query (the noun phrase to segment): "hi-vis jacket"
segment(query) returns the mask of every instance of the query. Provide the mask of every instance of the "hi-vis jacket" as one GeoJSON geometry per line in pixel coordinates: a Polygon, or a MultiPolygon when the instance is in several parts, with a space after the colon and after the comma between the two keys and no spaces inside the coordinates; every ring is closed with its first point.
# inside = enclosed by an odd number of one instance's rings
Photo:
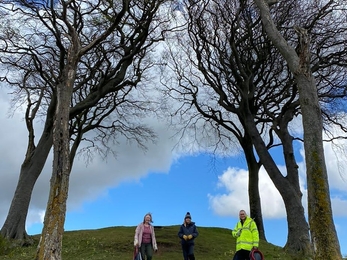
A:
{"type": "Polygon", "coordinates": [[[236,243],[236,251],[238,251],[242,249],[251,251],[253,247],[258,247],[259,243],[259,235],[258,230],[256,224],[253,219],[247,216],[243,224],[239,221],[232,232],[233,237],[237,238],[236,243]]]}

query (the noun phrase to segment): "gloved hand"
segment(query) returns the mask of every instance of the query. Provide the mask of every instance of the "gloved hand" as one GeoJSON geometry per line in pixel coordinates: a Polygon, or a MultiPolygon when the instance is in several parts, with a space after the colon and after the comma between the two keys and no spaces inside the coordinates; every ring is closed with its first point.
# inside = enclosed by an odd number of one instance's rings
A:
{"type": "Polygon", "coordinates": [[[189,236],[188,234],[188,238],[189,240],[193,238],[194,237],[190,234],[189,236]]]}
{"type": "Polygon", "coordinates": [[[239,229],[236,234],[236,237],[239,237],[241,234],[242,229],[239,229]]]}
{"type": "Polygon", "coordinates": [[[188,239],[188,236],[187,235],[183,235],[183,239],[186,240],[188,239]]]}

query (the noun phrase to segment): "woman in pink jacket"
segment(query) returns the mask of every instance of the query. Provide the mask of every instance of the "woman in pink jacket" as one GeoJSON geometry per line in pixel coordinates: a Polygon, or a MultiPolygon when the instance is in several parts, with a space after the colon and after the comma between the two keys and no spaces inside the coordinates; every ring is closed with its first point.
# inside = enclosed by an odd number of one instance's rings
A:
{"type": "Polygon", "coordinates": [[[154,221],[152,221],[152,215],[148,212],[144,217],[144,218],[143,222],[138,225],[135,231],[134,244],[135,248],[140,250],[141,256],[142,256],[142,260],[152,260],[153,252],[158,250],[156,240],[154,229],[153,225],[150,224],[154,221]]]}

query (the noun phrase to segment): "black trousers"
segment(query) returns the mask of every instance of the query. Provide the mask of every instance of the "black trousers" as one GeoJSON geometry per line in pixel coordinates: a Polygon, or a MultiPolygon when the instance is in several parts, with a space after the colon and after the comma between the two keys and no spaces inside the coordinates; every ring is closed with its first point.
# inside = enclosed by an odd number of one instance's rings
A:
{"type": "Polygon", "coordinates": [[[182,248],[184,260],[195,260],[194,251],[194,244],[182,244],[182,248]]]}
{"type": "Polygon", "coordinates": [[[246,250],[242,249],[238,251],[237,251],[234,256],[233,260],[250,260],[250,257],[249,256],[251,251],[246,250]]]}

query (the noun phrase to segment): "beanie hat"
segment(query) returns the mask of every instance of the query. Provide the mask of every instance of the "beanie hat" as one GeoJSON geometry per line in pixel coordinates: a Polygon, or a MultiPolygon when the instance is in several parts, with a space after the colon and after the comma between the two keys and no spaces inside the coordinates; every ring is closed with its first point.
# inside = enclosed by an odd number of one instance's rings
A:
{"type": "Polygon", "coordinates": [[[190,212],[187,212],[185,216],[185,220],[187,218],[191,219],[191,217],[190,212]]]}

